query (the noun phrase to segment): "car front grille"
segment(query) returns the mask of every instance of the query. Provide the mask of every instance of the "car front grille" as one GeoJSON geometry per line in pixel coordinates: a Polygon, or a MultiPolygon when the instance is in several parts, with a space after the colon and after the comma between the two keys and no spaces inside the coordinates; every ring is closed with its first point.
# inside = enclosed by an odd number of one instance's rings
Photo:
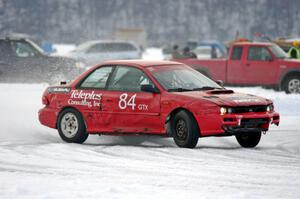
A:
{"type": "Polygon", "coordinates": [[[255,112],[266,112],[267,110],[267,106],[263,105],[258,105],[260,106],[250,106],[236,107],[232,108],[232,113],[240,113],[255,112]]]}

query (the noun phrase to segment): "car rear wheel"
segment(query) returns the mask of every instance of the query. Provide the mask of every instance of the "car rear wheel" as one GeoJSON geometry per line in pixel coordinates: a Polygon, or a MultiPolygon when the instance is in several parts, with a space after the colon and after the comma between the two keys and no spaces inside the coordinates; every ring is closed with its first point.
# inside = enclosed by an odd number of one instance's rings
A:
{"type": "Polygon", "coordinates": [[[77,111],[73,109],[65,109],[59,114],[58,121],[58,131],[61,138],[65,141],[69,143],[82,143],[88,138],[88,134],[86,130],[85,124],[81,114],[77,111]]]}
{"type": "Polygon", "coordinates": [[[260,143],[261,135],[261,131],[256,131],[252,132],[243,133],[236,135],[236,138],[238,142],[242,147],[247,148],[253,148],[258,145],[259,141],[260,143]]]}
{"type": "Polygon", "coordinates": [[[187,148],[194,148],[197,144],[199,136],[199,129],[197,123],[191,114],[185,111],[181,111],[176,114],[172,120],[171,127],[173,138],[177,146],[187,148]]]}

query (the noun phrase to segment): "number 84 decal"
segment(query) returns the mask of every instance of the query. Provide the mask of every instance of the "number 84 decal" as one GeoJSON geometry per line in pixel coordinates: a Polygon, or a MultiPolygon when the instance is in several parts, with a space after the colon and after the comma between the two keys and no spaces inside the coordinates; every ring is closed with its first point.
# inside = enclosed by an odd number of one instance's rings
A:
{"type": "MultiPolygon", "coordinates": [[[[131,107],[132,110],[135,110],[136,104],[135,102],[136,94],[135,94],[130,97],[129,97],[127,93],[122,93],[124,94],[121,94],[119,98],[119,102],[118,104],[120,109],[124,110],[125,109],[128,107],[131,107]]],[[[138,104],[138,110],[148,110],[148,105],[144,104],[138,104]]]]}

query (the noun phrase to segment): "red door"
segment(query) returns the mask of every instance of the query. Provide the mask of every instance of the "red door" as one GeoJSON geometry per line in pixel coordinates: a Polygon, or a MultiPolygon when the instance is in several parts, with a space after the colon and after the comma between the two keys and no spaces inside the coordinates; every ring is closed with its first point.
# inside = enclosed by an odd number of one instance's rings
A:
{"type": "Polygon", "coordinates": [[[276,67],[277,65],[275,60],[274,62],[274,58],[269,50],[266,46],[248,46],[247,51],[247,55],[241,65],[241,73],[240,75],[243,79],[242,83],[244,84],[255,85],[266,85],[274,83],[274,79],[275,79],[277,75],[277,71],[276,67]]]}
{"type": "Polygon", "coordinates": [[[227,78],[225,82],[231,84],[239,84],[244,83],[244,80],[242,74],[241,76],[242,70],[242,60],[243,60],[245,56],[242,54],[245,54],[245,50],[243,46],[234,46],[232,49],[230,59],[228,59],[227,64],[227,78]]]}
{"type": "MultiPolygon", "coordinates": [[[[249,85],[269,85],[273,83],[277,76],[277,63],[274,58],[267,46],[244,46],[243,54],[238,60],[234,60],[233,61],[231,57],[230,63],[228,67],[228,81],[229,83],[249,85]]],[[[238,46],[234,47],[232,55],[233,55],[235,50],[238,46]]]]}
{"type": "Polygon", "coordinates": [[[247,58],[245,62],[244,62],[242,66],[243,70],[241,75],[244,77],[246,85],[247,84],[264,85],[268,85],[274,83],[274,80],[277,76],[277,63],[268,48],[264,46],[249,46],[247,50],[247,58]]]}
{"type": "Polygon", "coordinates": [[[102,100],[103,105],[102,108],[102,112],[105,116],[105,123],[109,124],[113,132],[132,133],[160,133],[163,129],[163,124],[160,113],[160,94],[157,93],[141,92],[141,85],[148,84],[154,85],[144,72],[138,68],[125,66],[117,66],[111,77],[107,87],[107,93],[102,100]]]}

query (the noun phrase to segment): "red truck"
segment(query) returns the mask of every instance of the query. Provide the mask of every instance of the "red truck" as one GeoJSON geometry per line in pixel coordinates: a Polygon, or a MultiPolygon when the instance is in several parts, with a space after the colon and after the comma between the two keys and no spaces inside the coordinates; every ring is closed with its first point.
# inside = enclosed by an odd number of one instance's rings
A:
{"type": "Polygon", "coordinates": [[[174,60],[188,65],[207,76],[215,80],[222,80],[225,84],[230,85],[254,86],[258,85],[261,86],[270,87],[276,89],[283,90],[287,93],[300,93],[300,61],[295,59],[290,59],[284,51],[278,46],[272,43],[248,42],[239,42],[232,45],[229,50],[229,57],[220,59],[178,59],[174,60]]]}

